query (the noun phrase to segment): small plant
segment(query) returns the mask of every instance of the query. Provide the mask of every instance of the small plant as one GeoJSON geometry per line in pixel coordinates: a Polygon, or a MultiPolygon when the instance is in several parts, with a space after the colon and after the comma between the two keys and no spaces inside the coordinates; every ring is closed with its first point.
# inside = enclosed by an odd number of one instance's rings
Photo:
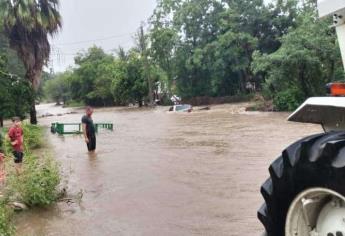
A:
{"type": "Polygon", "coordinates": [[[0,235],[3,236],[11,236],[15,234],[15,228],[12,222],[12,217],[13,211],[9,208],[7,207],[5,202],[4,201],[0,201],[0,235]]]}

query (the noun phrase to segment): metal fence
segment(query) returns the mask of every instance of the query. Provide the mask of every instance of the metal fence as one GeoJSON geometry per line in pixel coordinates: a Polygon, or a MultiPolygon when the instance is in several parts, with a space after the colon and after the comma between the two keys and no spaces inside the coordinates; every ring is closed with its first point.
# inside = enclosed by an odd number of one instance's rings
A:
{"type": "MultiPolygon", "coordinates": [[[[57,133],[61,135],[68,134],[80,134],[83,132],[82,129],[82,124],[80,123],[52,123],[51,126],[51,132],[53,133],[57,133]]],[[[97,123],[93,125],[95,125],[95,129],[96,133],[100,130],[98,129],[104,129],[108,130],[113,131],[114,127],[115,126],[111,123],[97,123]]]]}

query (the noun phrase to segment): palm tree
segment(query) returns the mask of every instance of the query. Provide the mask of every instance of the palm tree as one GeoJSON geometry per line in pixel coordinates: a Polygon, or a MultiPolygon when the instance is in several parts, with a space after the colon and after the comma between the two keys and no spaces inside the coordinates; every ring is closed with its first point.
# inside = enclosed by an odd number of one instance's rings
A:
{"type": "Polygon", "coordinates": [[[61,27],[61,17],[58,11],[59,0],[0,0],[1,3],[0,8],[3,13],[5,35],[9,38],[10,47],[15,50],[22,61],[26,70],[25,78],[31,82],[33,93],[33,98],[31,102],[30,121],[33,124],[37,124],[37,121],[35,105],[35,95],[38,89],[43,68],[49,58],[51,49],[48,37],[56,34],[61,27]]]}

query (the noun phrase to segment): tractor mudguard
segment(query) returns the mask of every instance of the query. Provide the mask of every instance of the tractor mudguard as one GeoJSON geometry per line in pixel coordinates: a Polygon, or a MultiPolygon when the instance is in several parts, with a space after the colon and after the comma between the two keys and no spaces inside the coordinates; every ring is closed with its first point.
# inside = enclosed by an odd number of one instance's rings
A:
{"type": "Polygon", "coordinates": [[[331,131],[338,131],[345,130],[345,97],[312,97],[307,100],[293,113],[288,117],[288,121],[307,123],[320,124],[326,132],[331,131]]]}

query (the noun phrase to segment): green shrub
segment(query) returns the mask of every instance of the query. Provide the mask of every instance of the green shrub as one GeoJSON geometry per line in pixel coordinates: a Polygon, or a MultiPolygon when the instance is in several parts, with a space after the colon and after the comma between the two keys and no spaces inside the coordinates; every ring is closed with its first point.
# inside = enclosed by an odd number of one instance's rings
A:
{"type": "Polygon", "coordinates": [[[11,219],[12,219],[12,215],[13,211],[6,206],[5,202],[0,202],[0,235],[3,236],[11,236],[15,234],[15,229],[11,219]]]}
{"type": "Polygon", "coordinates": [[[24,123],[22,127],[23,127],[24,137],[24,144],[26,151],[32,150],[34,149],[41,148],[43,145],[43,130],[40,126],[28,124],[24,123]]]}
{"type": "Polygon", "coordinates": [[[57,188],[60,182],[59,168],[55,160],[48,156],[37,158],[33,156],[29,155],[24,157],[23,169],[23,173],[19,176],[13,175],[8,178],[8,188],[17,196],[18,200],[30,206],[35,206],[42,207],[55,203],[58,197],[58,193],[57,188]]]}
{"type": "Polygon", "coordinates": [[[278,93],[274,96],[273,102],[275,110],[282,111],[291,111],[295,110],[298,106],[302,104],[305,98],[301,92],[298,88],[293,87],[288,89],[287,89],[278,93]]]}

